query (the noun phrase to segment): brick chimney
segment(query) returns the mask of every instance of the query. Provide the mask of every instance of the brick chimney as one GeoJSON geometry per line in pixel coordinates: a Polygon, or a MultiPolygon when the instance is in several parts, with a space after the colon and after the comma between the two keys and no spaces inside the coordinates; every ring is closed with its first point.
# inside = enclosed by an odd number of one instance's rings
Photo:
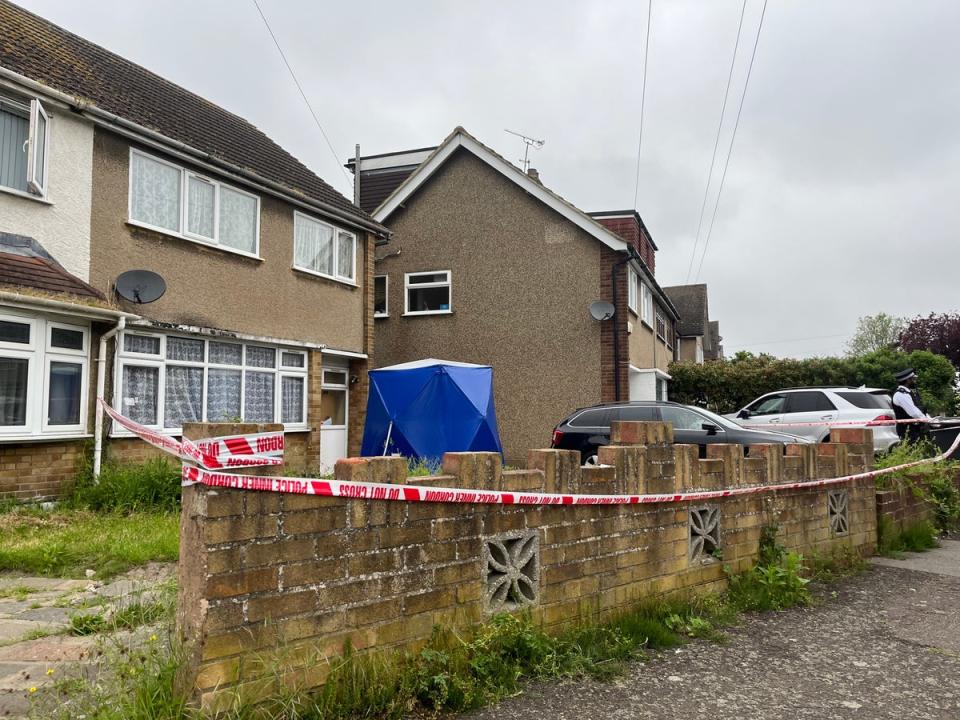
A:
{"type": "Polygon", "coordinates": [[[542,184],[540,178],[538,170],[530,166],[527,171],[527,175],[531,178],[537,182],[542,184]]]}
{"type": "Polygon", "coordinates": [[[634,246],[651,273],[655,273],[655,255],[657,248],[638,213],[634,211],[600,211],[588,213],[593,219],[634,246]]]}

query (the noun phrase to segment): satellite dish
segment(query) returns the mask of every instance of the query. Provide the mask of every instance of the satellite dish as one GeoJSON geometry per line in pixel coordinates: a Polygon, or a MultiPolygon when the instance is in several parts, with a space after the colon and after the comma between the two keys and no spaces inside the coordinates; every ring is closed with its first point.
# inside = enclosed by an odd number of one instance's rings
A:
{"type": "Polygon", "coordinates": [[[160,275],[154,272],[146,270],[130,270],[119,275],[115,283],[115,289],[118,295],[124,299],[139,304],[152,303],[162,297],[166,289],[166,283],[160,275]]]}
{"type": "Polygon", "coordinates": [[[589,309],[592,316],[595,320],[604,321],[613,317],[615,313],[615,308],[613,304],[607,301],[602,300],[598,300],[591,303],[589,309]]]}

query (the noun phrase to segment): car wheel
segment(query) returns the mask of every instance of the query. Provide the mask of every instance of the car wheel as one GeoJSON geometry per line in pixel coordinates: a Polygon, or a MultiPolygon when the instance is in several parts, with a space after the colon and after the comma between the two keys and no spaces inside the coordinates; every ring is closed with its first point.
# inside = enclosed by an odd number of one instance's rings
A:
{"type": "Polygon", "coordinates": [[[597,453],[592,454],[585,454],[582,458],[582,466],[594,467],[600,465],[597,453]]]}

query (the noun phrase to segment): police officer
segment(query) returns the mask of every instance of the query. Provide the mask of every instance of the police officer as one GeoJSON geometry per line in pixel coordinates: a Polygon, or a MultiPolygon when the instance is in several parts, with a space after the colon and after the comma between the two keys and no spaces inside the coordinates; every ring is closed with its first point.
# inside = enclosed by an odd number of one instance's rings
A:
{"type": "MultiPolygon", "coordinates": [[[[929,419],[922,406],[919,394],[916,388],[917,381],[914,369],[908,368],[895,375],[898,386],[893,395],[892,402],[896,420],[921,419],[929,419]]],[[[923,423],[897,423],[897,432],[901,439],[916,440],[925,435],[925,427],[923,423]]]]}

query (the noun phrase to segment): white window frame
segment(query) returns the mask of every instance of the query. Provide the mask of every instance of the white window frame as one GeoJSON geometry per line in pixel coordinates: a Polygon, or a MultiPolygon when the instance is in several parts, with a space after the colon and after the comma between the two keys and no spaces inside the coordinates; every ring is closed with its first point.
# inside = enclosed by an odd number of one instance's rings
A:
{"type": "Polygon", "coordinates": [[[0,105],[5,105],[11,110],[21,113],[25,116],[28,122],[27,144],[24,148],[27,157],[26,174],[26,179],[27,190],[4,185],[0,185],[0,191],[29,199],[40,200],[49,203],[46,197],[48,188],[51,126],[49,114],[37,98],[32,98],[28,105],[3,94],[0,98],[0,105]],[[37,120],[41,115],[46,122],[43,149],[42,184],[37,184],[33,179],[36,162],[35,152],[41,147],[35,143],[37,120]]]}
{"type": "Polygon", "coordinates": [[[89,325],[65,322],[51,316],[17,315],[5,308],[0,315],[0,320],[30,325],[30,340],[28,344],[0,342],[0,357],[23,359],[28,361],[27,389],[25,421],[23,425],[0,427],[0,440],[8,441],[84,437],[88,430],[88,420],[90,329],[89,325]],[[49,374],[51,362],[67,362],[80,365],[81,370],[79,423],[71,425],[49,425],[49,374]],[[54,327],[82,332],[84,346],[79,350],[52,347],[51,332],[54,327]]]}
{"type": "Polygon", "coordinates": [[[334,365],[323,367],[321,371],[321,393],[327,390],[331,390],[345,393],[344,398],[345,405],[344,410],[344,424],[323,425],[321,417],[319,427],[323,430],[346,430],[349,426],[349,384],[350,378],[348,366],[342,366],[334,365]],[[346,382],[342,383],[332,382],[327,380],[327,372],[343,373],[346,382]]]}
{"type": "Polygon", "coordinates": [[[628,299],[627,304],[630,311],[639,316],[638,301],[638,290],[639,278],[637,273],[633,268],[628,266],[627,286],[628,292],[628,299]]]}
{"type": "MultiPolygon", "coordinates": [[[[209,386],[209,370],[214,369],[235,370],[241,372],[240,393],[240,412],[243,419],[245,411],[246,371],[271,373],[274,377],[274,422],[282,422],[282,376],[303,378],[304,384],[302,415],[303,421],[299,423],[284,423],[284,432],[308,431],[309,359],[307,352],[301,349],[267,343],[239,340],[227,337],[212,337],[191,335],[179,333],[166,334],[139,330],[127,330],[120,334],[114,382],[112,405],[121,413],[125,409],[120,405],[123,394],[123,367],[158,367],[158,378],[157,423],[147,426],[169,435],[182,435],[182,427],[164,428],[165,417],[166,366],[177,366],[202,368],[204,373],[201,422],[209,422],[207,414],[207,398],[209,386]],[[203,361],[173,360],[167,358],[167,342],[169,338],[180,338],[200,341],[204,343],[203,361]],[[227,364],[210,361],[210,341],[241,345],[240,364],[227,364]],[[124,350],[124,338],[128,335],[138,335],[160,338],[160,349],[158,354],[137,353],[124,350]],[[273,368],[247,365],[247,349],[252,346],[263,347],[275,350],[276,363],[273,368]],[[283,365],[283,353],[297,354],[303,357],[304,361],[302,368],[283,365]]],[[[112,437],[130,437],[131,433],[114,423],[111,432],[112,437]]]]}
{"type": "Polygon", "coordinates": [[[646,283],[641,282],[641,308],[640,317],[642,322],[652,329],[654,329],[653,306],[653,302],[652,291],[646,283]]]}
{"type": "Polygon", "coordinates": [[[452,271],[448,270],[431,270],[406,273],[404,275],[404,316],[415,316],[451,314],[453,312],[452,293],[452,271]],[[409,292],[411,288],[418,289],[437,287],[446,287],[448,290],[448,309],[442,310],[411,311],[409,307],[409,292]],[[410,278],[421,275],[438,275],[445,274],[447,280],[435,282],[410,284],[410,278]]]}
{"type": "Polygon", "coordinates": [[[27,167],[27,183],[30,191],[41,197],[46,195],[48,171],[50,124],[50,118],[39,99],[33,98],[30,105],[30,116],[28,140],[27,167]],[[45,131],[42,146],[37,141],[38,124],[42,117],[45,131]],[[43,150],[43,162],[38,164],[36,156],[39,150],[43,150]],[[36,177],[38,170],[42,178],[39,182],[36,177]]]}
{"type": "Polygon", "coordinates": [[[656,337],[666,344],[667,326],[666,320],[662,313],[658,310],[656,313],[656,324],[655,331],[656,337]]]}
{"type": "Polygon", "coordinates": [[[374,318],[387,318],[390,316],[389,301],[389,275],[383,274],[383,275],[374,275],[374,293],[376,286],[376,281],[380,278],[384,279],[385,286],[384,291],[385,303],[383,312],[379,312],[374,311],[374,318]]]}
{"type": "Polygon", "coordinates": [[[292,266],[294,270],[352,286],[357,286],[357,253],[358,239],[356,234],[317,217],[295,210],[294,217],[293,244],[294,242],[293,262],[292,266]],[[333,274],[328,274],[310,268],[297,265],[296,260],[296,224],[300,218],[319,224],[332,229],[332,238],[333,274]],[[341,274],[339,266],[339,246],[341,233],[349,235],[352,239],[353,246],[352,261],[352,277],[341,274]]]}
{"type": "Polygon", "coordinates": [[[127,223],[131,225],[227,252],[260,260],[261,220],[261,201],[258,195],[200,173],[195,172],[163,158],[143,151],[131,146],[128,164],[128,198],[127,223]],[[178,228],[176,231],[154,225],[134,218],[132,213],[133,195],[133,159],[136,155],[175,169],[180,173],[180,208],[178,228]],[[220,227],[219,216],[221,187],[251,198],[256,202],[255,236],[255,245],[253,253],[223,244],[219,241],[220,227]],[[190,176],[214,185],[214,239],[188,232],[189,205],[189,180],[190,176]]]}

